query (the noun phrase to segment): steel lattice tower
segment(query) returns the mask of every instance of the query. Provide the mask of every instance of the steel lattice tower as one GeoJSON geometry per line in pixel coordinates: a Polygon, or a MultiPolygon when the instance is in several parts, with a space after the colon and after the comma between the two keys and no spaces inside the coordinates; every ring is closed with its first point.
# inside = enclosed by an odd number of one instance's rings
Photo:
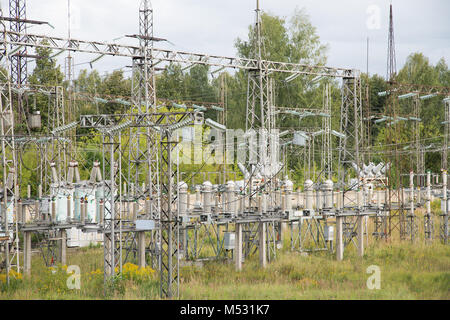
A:
{"type": "MultiPolygon", "coordinates": [[[[26,0],[9,0],[9,10],[10,18],[16,19],[10,22],[10,31],[20,33],[26,33],[26,0]]],[[[25,56],[26,54],[26,47],[24,47],[11,57],[11,79],[12,83],[22,85],[27,82],[27,60],[25,56]]],[[[10,38],[18,41],[24,39],[18,39],[21,38],[17,35],[12,35],[10,38]]]]}
{"type": "Polygon", "coordinates": [[[351,163],[355,163],[358,168],[361,168],[362,158],[362,148],[364,145],[363,113],[361,83],[360,73],[357,70],[347,71],[348,76],[343,78],[341,93],[342,98],[340,128],[340,132],[344,134],[344,138],[340,139],[339,146],[339,179],[340,187],[343,187],[347,176],[346,169],[351,167],[351,163]]]}
{"type": "MultiPolygon", "coordinates": [[[[159,219],[160,205],[158,151],[157,140],[158,138],[156,133],[148,128],[134,128],[130,130],[130,143],[129,148],[130,160],[130,167],[128,179],[128,184],[133,186],[131,196],[135,198],[139,202],[143,203],[147,200],[150,205],[146,208],[139,206],[139,210],[146,219],[159,219]]],[[[142,0],[139,9],[139,34],[135,36],[139,41],[139,57],[133,58],[132,95],[132,112],[140,114],[152,112],[156,112],[156,100],[155,73],[153,62],[153,47],[155,39],[153,33],[153,10],[149,0],[142,0]]],[[[150,249],[152,260],[152,264],[154,268],[158,267],[160,239],[160,232],[156,231],[151,234],[150,249]]]]}
{"type": "MultiPolygon", "coordinates": [[[[385,162],[390,164],[388,172],[388,194],[387,207],[389,214],[388,236],[392,236],[393,230],[398,229],[400,233],[400,238],[403,239],[406,237],[406,219],[403,204],[404,200],[403,193],[403,188],[401,178],[400,160],[398,150],[397,139],[400,135],[399,126],[394,124],[397,117],[398,102],[397,95],[389,90],[390,94],[388,101],[386,113],[395,121],[392,124],[386,121],[386,144],[391,146],[387,152],[387,158],[385,162]]],[[[395,48],[394,31],[393,8],[391,3],[390,8],[388,47],[387,70],[387,80],[392,89],[396,75],[396,61],[395,48]]]]}
{"type": "Polygon", "coordinates": [[[444,118],[445,123],[444,130],[444,144],[442,158],[442,169],[447,170],[448,170],[448,150],[449,146],[450,128],[450,100],[446,100],[445,102],[444,100],[445,116],[445,120],[444,118]]]}
{"type": "Polygon", "coordinates": [[[395,42],[394,35],[393,9],[392,4],[391,2],[390,7],[389,29],[388,48],[387,71],[387,76],[386,80],[388,81],[392,81],[395,76],[397,71],[396,66],[395,42]]]}
{"type": "Polygon", "coordinates": [[[328,83],[325,85],[325,89],[323,99],[324,113],[330,115],[330,116],[323,117],[322,122],[322,127],[324,131],[323,135],[322,156],[322,169],[324,172],[325,180],[329,179],[330,181],[332,178],[332,150],[331,127],[331,96],[330,87],[328,83]]]}
{"type": "MultiPolygon", "coordinates": [[[[11,66],[11,82],[18,85],[20,87],[27,83],[27,61],[26,57],[27,53],[27,48],[23,47],[10,57],[11,66]]],[[[9,0],[9,10],[10,18],[15,20],[10,20],[10,31],[25,34],[26,32],[26,0],[9,0]]],[[[22,94],[19,94],[18,101],[18,111],[17,109],[19,123],[21,123],[24,112],[23,107],[23,99],[22,94]]],[[[11,39],[18,41],[24,41],[23,37],[12,33],[11,39]]]]}
{"type": "MultiPolygon", "coordinates": [[[[248,72],[248,78],[247,106],[246,111],[246,131],[253,133],[255,138],[258,132],[262,143],[257,144],[258,148],[254,145],[250,146],[247,164],[249,168],[249,172],[253,172],[257,164],[261,165],[269,175],[273,175],[272,167],[276,162],[277,158],[274,131],[274,111],[273,113],[274,104],[273,79],[270,79],[269,74],[263,64],[263,58],[262,23],[260,5],[259,0],[256,0],[256,20],[254,28],[253,49],[252,56],[257,62],[257,68],[248,72]]],[[[273,177],[265,177],[265,180],[270,182],[268,187],[273,184],[273,177]]],[[[252,186],[252,180],[248,184],[252,186]]]]}
{"type": "MultiPolygon", "coordinates": [[[[2,213],[0,221],[0,226],[5,235],[0,241],[0,246],[3,247],[0,254],[0,270],[5,267],[7,284],[9,285],[9,273],[14,261],[18,272],[20,272],[18,228],[17,218],[15,224],[8,216],[8,207],[12,205],[15,209],[17,205],[18,191],[17,176],[18,172],[17,167],[17,160],[15,139],[6,138],[14,136],[14,129],[15,125],[12,101],[12,91],[9,70],[10,61],[8,58],[8,46],[6,43],[6,37],[7,29],[4,22],[0,20],[0,28],[2,31],[4,44],[0,48],[0,61],[4,59],[7,67],[2,77],[8,81],[2,83],[0,87],[0,137],[1,149],[2,173],[2,197],[0,205],[2,206],[2,213]]],[[[4,15],[0,7],[0,16],[4,15]]]]}

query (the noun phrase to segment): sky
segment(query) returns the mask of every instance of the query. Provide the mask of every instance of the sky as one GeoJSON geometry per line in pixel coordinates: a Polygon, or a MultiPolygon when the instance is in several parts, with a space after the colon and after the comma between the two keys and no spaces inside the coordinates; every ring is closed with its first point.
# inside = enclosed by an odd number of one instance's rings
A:
{"type": "MultiPolygon", "coordinates": [[[[287,19],[293,14],[296,8],[305,9],[323,44],[329,45],[327,66],[358,69],[365,73],[367,67],[367,38],[369,38],[369,73],[385,76],[386,70],[389,10],[389,0],[260,0],[262,10],[287,19]]],[[[214,54],[233,57],[237,55],[234,45],[236,38],[247,39],[249,25],[254,23],[256,0],[151,0],[154,11],[154,36],[169,39],[169,43],[157,43],[156,47],[200,53],[214,54]]],[[[450,9],[450,0],[393,0],[397,65],[398,70],[402,67],[408,55],[414,52],[422,52],[434,64],[443,57],[449,64],[450,56],[450,20],[448,16],[450,9]]],[[[71,33],[73,38],[111,42],[125,35],[138,33],[138,12],[140,0],[71,0],[71,33]]],[[[68,31],[68,0],[27,0],[27,18],[49,22],[54,28],[47,26],[34,26],[29,29],[30,33],[67,37],[68,31]]],[[[131,62],[124,58],[109,58],[105,57],[92,65],[102,73],[129,66],[131,62]]],[[[89,63],[95,56],[75,55],[76,75],[80,69],[90,69],[89,63]]],[[[115,41],[126,44],[136,44],[135,39],[123,38],[115,41]]],[[[3,10],[8,14],[8,0],[0,0],[3,10]]]]}

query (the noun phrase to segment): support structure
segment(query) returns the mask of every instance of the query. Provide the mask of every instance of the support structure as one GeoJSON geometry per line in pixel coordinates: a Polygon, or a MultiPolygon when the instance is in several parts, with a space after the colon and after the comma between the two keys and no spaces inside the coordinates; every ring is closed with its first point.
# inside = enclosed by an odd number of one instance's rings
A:
{"type": "MultiPolygon", "coordinates": [[[[15,115],[12,103],[12,98],[11,83],[8,81],[0,85],[0,135],[1,149],[2,173],[1,206],[0,228],[2,235],[2,239],[0,243],[2,247],[2,255],[0,261],[0,268],[5,269],[7,282],[9,286],[9,270],[15,265],[19,273],[20,270],[18,228],[18,220],[13,218],[17,205],[17,197],[19,193],[17,181],[17,165],[16,148],[14,136],[15,121],[14,116],[15,115]]],[[[9,48],[7,44],[3,43],[0,47],[0,60],[5,61],[9,68],[8,52],[9,48]]],[[[6,28],[4,21],[0,21],[0,28],[6,38],[6,28]]],[[[6,74],[1,74],[3,78],[9,80],[11,79],[8,70],[6,74]]],[[[2,11],[0,7],[0,15],[2,15],[2,11]]]]}

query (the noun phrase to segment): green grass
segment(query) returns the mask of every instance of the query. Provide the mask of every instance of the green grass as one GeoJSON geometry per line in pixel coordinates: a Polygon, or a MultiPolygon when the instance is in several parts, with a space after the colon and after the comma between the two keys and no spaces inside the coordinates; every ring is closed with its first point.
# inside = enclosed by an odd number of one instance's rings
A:
{"type": "MultiPolygon", "coordinates": [[[[236,272],[233,264],[212,262],[206,263],[202,267],[186,266],[181,268],[180,298],[185,299],[350,299],[450,299],[450,247],[437,243],[429,245],[417,243],[413,244],[407,242],[397,243],[378,242],[369,245],[363,258],[358,257],[353,247],[347,248],[344,261],[338,262],[333,255],[325,252],[312,254],[305,256],[285,249],[279,252],[276,260],[272,262],[264,269],[259,268],[257,257],[246,260],[242,271],[236,272]],[[365,284],[369,275],[365,271],[369,265],[378,265],[381,270],[381,290],[369,290],[365,284]]],[[[86,248],[69,252],[68,263],[74,265],[79,265],[82,273],[80,290],[67,290],[66,281],[68,276],[64,270],[60,269],[54,274],[45,267],[40,256],[33,257],[33,276],[14,281],[8,290],[4,285],[0,287],[0,299],[159,299],[159,283],[156,275],[145,280],[136,281],[118,278],[109,286],[113,289],[105,298],[103,288],[103,274],[91,274],[92,271],[103,268],[103,248],[86,248]]]]}

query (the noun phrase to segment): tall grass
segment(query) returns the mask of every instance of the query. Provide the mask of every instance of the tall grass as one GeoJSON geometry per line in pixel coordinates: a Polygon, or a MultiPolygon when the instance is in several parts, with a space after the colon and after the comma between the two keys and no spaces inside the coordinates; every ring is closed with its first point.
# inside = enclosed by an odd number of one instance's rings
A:
{"type": "MultiPolygon", "coordinates": [[[[194,266],[181,266],[180,295],[182,299],[365,299],[450,299],[450,247],[436,242],[432,244],[401,242],[371,241],[366,249],[364,257],[358,257],[355,247],[349,246],[346,250],[344,261],[338,262],[332,254],[325,252],[303,255],[289,251],[286,240],[284,249],[278,252],[277,259],[269,264],[264,270],[260,268],[256,256],[245,260],[242,272],[235,271],[233,263],[205,262],[202,267],[194,266]],[[381,290],[368,290],[366,283],[369,276],[366,272],[369,265],[378,265],[381,270],[381,290]]],[[[32,275],[16,281],[8,288],[0,284],[0,299],[159,299],[159,282],[156,274],[143,278],[119,277],[114,285],[114,290],[105,296],[103,288],[103,250],[99,248],[87,248],[69,252],[68,262],[72,265],[80,265],[81,273],[81,290],[68,290],[66,283],[68,275],[62,266],[53,271],[46,268],[40,256],[33,256],[32,275]]]]}

